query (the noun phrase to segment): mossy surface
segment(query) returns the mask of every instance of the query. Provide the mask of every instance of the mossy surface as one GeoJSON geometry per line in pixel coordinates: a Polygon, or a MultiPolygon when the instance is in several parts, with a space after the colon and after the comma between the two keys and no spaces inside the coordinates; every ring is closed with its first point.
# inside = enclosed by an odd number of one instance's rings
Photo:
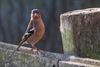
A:
{"type": "Polygon", "coordinates": [[[73,39],[73,35],[71,30],[66,30],[63,34],[62,32],[62,36],[63,40],[62,38],[63,42],[63,45],[64,51],[68,53],[69,54],[73,54],[74,52],[74,46],[73,39]]]}
{"type": "Polygon", "coordinates": [[[4,59],[5,55],[0,49],[0,67],[4,67],[4,59]]]}
{"type": "Polygon", "coordinates": [[[68,52],[66,53],[71,52],[76,52],[74,53],[78,55],[76,56],[85,57],[99,59],[100,59],[100,22],[99,24],[100,20],[100,12],[96,11],[98,12],[94,12],[92,13],[91,11],[87,10],[82,10],[82,12],[77,12],[76,10],[75,15],[73,11],[71,13],[69,12],[62,15],[61,16],[61,26],[62,28],[60,29],[64,31],[61,31],[63,43],[64,51],[68,52]]]}
{"type": "Polygon", "coordinates": [[[63,17],[61,29],[62,29],[61,34],[62,34],[63,48],[65,53],[70,54],[75,54],[75,46],[73,38],[73,32],[72,25],[73,24],[69,23],[68,19],[67,21],[65,17],[63,17]]]}
{"type": "MultiPolygon", "coordinates": [[[[8,49],[6,49],[8,46],[14,49],[15,49],[15,45],[14,48],[12,45],[8,45],[4,43],[0,46],[4,46],[0,48],[0,67],[52,67],[52,65],[56,65],[57,61],[58,60],[56,60],[58,55],[48,52],[43,51],[41,54],[41,52],[37,52],[35,55],[32,51],[31,53],[30,50],[26,48],[22,47],[24,48],[20,48],[20,51],[16,51],[11,57],[11,53],[12,54],[14,50],[8,49]],[[23,51],[24,50],[26,51],[23,51]]],[[[60,58],[60,53],[59,56],[60,58]]]]}

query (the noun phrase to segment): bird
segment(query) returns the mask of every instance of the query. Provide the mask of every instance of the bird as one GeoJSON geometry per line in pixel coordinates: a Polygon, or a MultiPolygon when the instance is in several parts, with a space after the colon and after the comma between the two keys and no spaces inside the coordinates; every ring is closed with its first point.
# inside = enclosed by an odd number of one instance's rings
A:
{"type": "Polygon", "coordinates": [[[36,43],[40,41],[44,35],[45,31],[45,26],[43,21],[41,15],[40,11],[38,9],[34,9],[31,11],[31,15],[29,23],[23,36],[22,37],[22,38],[17,48],[18,51],[20,47],[26,43],[29,44],[33,45],[32,46],[32,50],[31,48],[32,52],[35,48],[37,51],[37,48],[35,47],[36,43]]]}
{"type": "Polygon", "coordinates": [[[31,52],[32,51],[35,53],[39,51],[40,50],[36,48],[35,45],[37,42],[41,40],[45,32],[45,26],[43,21],[41,15],[40,11],[38,9],[34,9],[31,11],[31,15],[29,23],[24,34],[21,39],[21,40],[18,45],[18,46],[11,54],[10,56],[9,54],[8,60],[4,63],[6,63],[10,62],[11,58],[17,50],[18,52],[19,50],[19,48],[26,43],[29,44],[33,45],[32,46],[31,52]],[[35,50],[35,51],[34,52],[34,50],[35,50]]]}

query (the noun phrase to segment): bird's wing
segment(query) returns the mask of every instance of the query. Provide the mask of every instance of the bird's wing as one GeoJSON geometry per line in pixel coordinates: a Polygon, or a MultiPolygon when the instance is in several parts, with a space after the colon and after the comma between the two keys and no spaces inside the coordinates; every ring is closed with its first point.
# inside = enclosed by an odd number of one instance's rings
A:
{"type": "Polygon", "coordinates": [[[28,26],[25,33],[22,38],[21,43],[20,41],[18,48],[17,46],[17,50],[19,50],[20,46],[23,45],[24,42],[26,42],[28,38],[32,35],[34,35],[35,31],[36,33],[36,29],[34,24],[35,23],[31,21],[28,26]]]}
{"type": "Polygon", "coordinates": [[[30,20],[30,21],[27,27],[26,32],[30,31],[33,27],[35,30],[35,27],[34,20],[30,20]]]}
{"type": "Polygon", "coordinates": [[[32,35],[36,32],[36,28],[34,23],[34,21],[30,21],[28,27],[27,27],[25,34],[23,35],[23,37],[22,37],[22,41],[23,39],[27,40],[32,35]],[[26,38],[27,38],[27,39],[26,38]]]}
{"type": "Polygon", "coordinates": [[[31,29],[23,35],[22,40],[26,41],[29,37],[35,33],[35,29],[33,28],[31,29]]]}

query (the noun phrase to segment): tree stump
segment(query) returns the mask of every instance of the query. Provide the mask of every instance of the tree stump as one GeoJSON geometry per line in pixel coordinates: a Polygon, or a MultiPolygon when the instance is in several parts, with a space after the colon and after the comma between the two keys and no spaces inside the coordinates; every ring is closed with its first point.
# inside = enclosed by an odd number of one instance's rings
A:
{"type": "Polygon", "coordinates": [[[60,19],[61,23],[60,21],[60,30],[62,35],[63,45],[65,53],[74,54],[76,54],[81,57],[88,57],[93,58],[100,59],[100,8],[89,8],[87,9],[77,10],[68,12],[63,14],[61,14],[60,19]]]}

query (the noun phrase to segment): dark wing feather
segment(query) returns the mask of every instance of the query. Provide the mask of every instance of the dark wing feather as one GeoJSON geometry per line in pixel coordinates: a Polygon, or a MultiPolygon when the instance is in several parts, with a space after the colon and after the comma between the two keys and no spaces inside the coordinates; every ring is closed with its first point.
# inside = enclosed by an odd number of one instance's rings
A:
{"type": "Polygon", "coordinates": [[[29,37],[35,33],[36,29],[35,30],[35,25],[33,21],[29,22],[29,24],[24,35],[23,36],[21,42],[20,41],[18,48],[17,46],[17,50],[19,50],[20,46],[23,45],[23,44],[29,37]]]}
{"type": "Polygon", "coordinates": [[[36,29],[34,28],[36,28],[33,20],[32,19],[29,23],[25,33],[22,38],[23,39],[27,37],[29,37],[33,34],[35,33],[36,29]]]}
{"type": "Polygon", "coordinates": [[[35,29],[35,27],[34,20],[31,20],[28,25],[26,31],[27,32],[31,30],[32,28],[35,29]]]}

